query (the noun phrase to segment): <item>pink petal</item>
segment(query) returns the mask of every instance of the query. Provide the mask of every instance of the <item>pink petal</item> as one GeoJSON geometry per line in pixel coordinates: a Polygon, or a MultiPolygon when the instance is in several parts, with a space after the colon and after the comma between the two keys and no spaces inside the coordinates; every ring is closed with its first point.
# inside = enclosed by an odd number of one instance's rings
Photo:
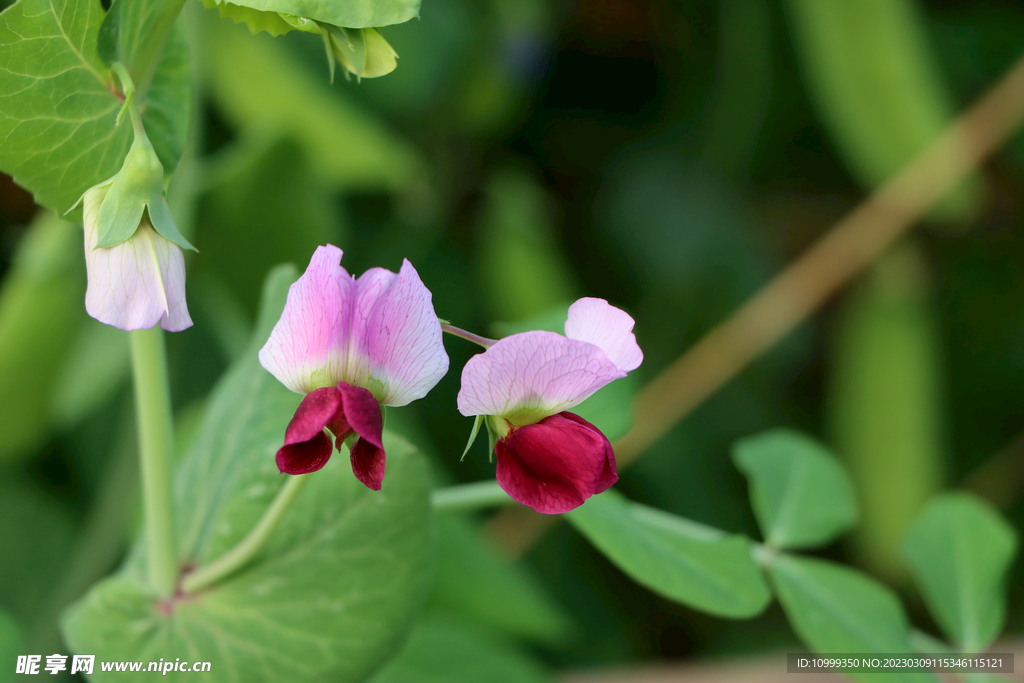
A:
{"type": "Polygon", "coordinates": [[[342,407],[342,393],[335,387],[327,387],[312,391],[303,398],[286,430],[285,437],[285,444],[290,445],[310,440],[322,431],[326,425],[331,422],[342,407]]]}
{"type": "Polygon", "coordinates": [[[346,378],[348,382],[369,388],[383,406],[402,406],[425,396],[448,371],[449,361],[443,345],[440,324],[432,304],[432,296],[408,260],[404,260],[398,275],[379,268],[368,270],[358,279],[358,292],[353,324],[352,358],[360,357],[366,364],[368,379],[346,378]]]}
{"type": "Polygon", "coordinates": [[[342,379],[347,351],[347,333],[351,316],[351,292],[355,282],[340,264],[342,251],[333,245],[317,247],[304,274],[291,286],[283,313],[259,355],[261,364],[292,391],[305,394],[317,388],[334,385],[342,379]]]}
{"type": "Polygon", "coordinates": [[[468,361],[462,373],[462,384],[458,397],[458,408],[463,415],[494,415],[503,417],[518,425],[528,424],[575,406],[611,381],[627,376],[598,347],[590,343],[568,339],[556,333],[543,331],[532,331],[506,337],[468,361]]]}
{"type": "Polygon", "coordinates": [[[353,472],[358,480],[371,489],[377,491],[381,490],[385,469],[385,453],[383,449],[371,443],[366,439],[359,437],[352,446],[350,456],[353,472]]]}
{"type": "Polygon", "coordinates": [[[634,321],[627,313],[610,305],[605,299],[591,298],[581,298],[569,307],[565,329],[565,334],[568,338],[591,343],[601,348],[609,359],[624,373],[639,367],[643,359],[643,354],[637,343],[633,333],[634,321]]]}
{"type": "Polygon", "coordinates": [[[281,473],[293,475],[305,474],[317,471],[326,465],[333,452],[331,440],[326,434],[321,431],[310,440],[284,446],[277,451],[276,462],[281,473]]]}
{"type": "Polygon", "coordinates": [[[108,188],[93,188],[83,198],[85,254],[87,269],[86,309],[89,315],[107,324],[126,330],[152,328],[158,324],[167,331],[179,331],[192,326],[185,298],[185,274],[183,253],[180,248],[155,232],[145,218],[131,239],[112,247],[96,249],[99,210],[108,188]]]}
{"type": "Polygon", "coordinates": [[[497,469],[496,474],[498,483],[511,497],[541,513],[554,514],[566,512],[579,506],[590,496],[607,488],[615,481],[609,481],[607,475],[609,464],[614,473],[614,457],[610,443],[599,430],[577,416],[565,412],[545,418],[538,423],[515,429],[505,438],[496,442],[497,469]]]}

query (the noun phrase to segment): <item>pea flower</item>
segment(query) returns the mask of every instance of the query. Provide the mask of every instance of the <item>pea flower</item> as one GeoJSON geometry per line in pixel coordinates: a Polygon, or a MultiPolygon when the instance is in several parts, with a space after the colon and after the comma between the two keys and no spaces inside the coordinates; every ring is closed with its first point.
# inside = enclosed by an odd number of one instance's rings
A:
{"type": "Polygon", "coordinates": [[[83,197],[84,242],[87,273],[86,309],[89,315],[102,322],[124,330],[152,328],[159,323],[163,330],[177,332],[192,326],[185,298],[185,270],[182,249],[158,233],[145,215],[136,218],[135,230],[126,240],[109,247],[97,247],[101,209],[110,190],[109,185],[101,185],[88,190],[83,197]]]}
{"type": "Polygon", "coordinates": [[[356,477],[373,491],[381,488],[385,467],[385,453],[382,441],[382,406],[402,406],[425,396],[447,372],[449,361],[442,344],[440,323],[434,311],[430,294],[407,259],[398,273],[374,267],[355,279],[340,265],[342,250],[332,245],[318,247],[303,275],[291,286],[282,315],[259,354],[260,364],[291,390],[304,396],[285,432],[284,446],[277,452],[276,461],[281,473],[302,474],[322,469],[336,449],[349,439],[351,464],[356,477]],[[324,431],[325,426],[334,436],[333,441],[324,431]]]}
{"type": "Polygon", "coordinates": [[[494,444],[497,482],[512,498],[545,514],[563,513],[579,506],[590,496],[605,490],[618,480],[613,450],[607,438],[594,425],[568,411],[609,383],[641,365],[643,355],[632,332],[634,319],[602,299],[582,298],[569,307],[564,336],[548,331],[531,331],[503,338],[465,364],[458,400],[459,411],[465,416],[484,416],[494,444]]]}

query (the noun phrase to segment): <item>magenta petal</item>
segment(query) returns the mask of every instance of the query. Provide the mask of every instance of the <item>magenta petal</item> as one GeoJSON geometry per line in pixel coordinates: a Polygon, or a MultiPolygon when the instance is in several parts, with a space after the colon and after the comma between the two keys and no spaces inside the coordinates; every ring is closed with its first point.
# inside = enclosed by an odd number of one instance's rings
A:
{"type": "Polygon", "coordinates": [[[366,438],[358,438],[352,446],[350,453],[350,458],[353,472],[357,479],[369,488],[376,491],[381,490],[385,469],[385,451],[371,443],[366,438]]]}
{"type": "Polygon", "coordinates": [[[382,432],[383,426],[380,405],[371,392],[365,388],[352,386],[341,381],[337,388],[343,400],[344,417],[351,429],[355,431],[360,437],[378,448],[383,449],[382,438],[382,432]]]}
{"type": "Polygon", "coordinates": [[[277,466],[282,473],[294,475],[305,474],[316,471],[324,467],[330,458],[333,450],[331,439],[321,431],[309,440],[284,446],[278,450],[276,457],[277,466]]]}
{"type": "Polygon", "coordinates": [[[497,459],[497,482],[511,497],[541,513],[554,514],[566,512],[579,506],[592,495],[607,488],[617,479],[614,469],[614,458],[610,443],[599,430],[577,416],[564,412],[546,418],[537,423],[513,430],[507,437],[498,441],[495,447],[497,459]]]}
{"type": "Polygon", "coordinates": [[[285,446],[308,441],[317,435],[332,420],[342,407],[342,395],[336,387],[326,387],[309,392],[302,400],[286,430],[285,439],[285,446]]]}
{"type": "Polygon", "coordinates": [[[619,479],[613,450],[611,445],[597,427],[575,414],[568,412],[564,412],[560,415],[598,433],[607,445],[605,466],[594,490],[594,494],[602,493],[616,483],[619,479]]]}

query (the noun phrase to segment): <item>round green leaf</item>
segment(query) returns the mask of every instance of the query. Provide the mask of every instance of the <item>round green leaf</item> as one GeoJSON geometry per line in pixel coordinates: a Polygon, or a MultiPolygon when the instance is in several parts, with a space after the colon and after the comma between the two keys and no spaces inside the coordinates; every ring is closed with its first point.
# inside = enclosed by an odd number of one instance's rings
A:
{"type": "Polygon", "coordinates": [[[766,543],[777,548],[809,547],[826,543],[851,527],[856,522],[857,512],[853,491],[846,473],[825,447],[808,437],[792,430],[776,429],[740,440],[734,445],[733,458],[736,465],[749,479],[752,505],[766,543]]]}
{"type": "Polygon", "coordinates": [[[752,557],[750,539],[740,535],[730,535],[671,514],[630,502],[613,490],[591,498],[582,506],[567,514],[568,520],[604,555],[637,582],[670,599],[713,614],[734,618],[750,617],[760,613],[770,601],[770,595],[762,574],[752,557]]]}
{"type": "Polygon", "coordinates": [[[930,611],[948,638],[967,652],[982,652],[999,635],[1005,616],[1005,578],[1017,551],[1018,540],[1014,529],[983,501],[967,493],[951,493],[939,497],[927,506],[908,533],[903,546],[904,554],[930,611]]]}
{"type": "MultiPolygon", "coordinates": [[[[857,653],[896,654],[912,652],[906,616],[898,599],[891,590],[859,572],[827,561],[783,555],[774,559],[770,565],[770,574],[776,593],[793,629],[804,643],[818,653],[857,653]]],[[[853,673],[846,674],[858,681],[883,683],[922,683],[936,680],[931,674],[902,672],[898,673],[872,673],[863,674],[853,673]]]]}

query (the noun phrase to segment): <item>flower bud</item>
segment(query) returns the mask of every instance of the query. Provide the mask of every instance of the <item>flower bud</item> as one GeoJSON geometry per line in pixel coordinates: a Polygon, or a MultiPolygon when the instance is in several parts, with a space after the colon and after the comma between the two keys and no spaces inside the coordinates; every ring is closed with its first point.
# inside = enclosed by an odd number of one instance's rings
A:
{"type": "Polygon", "coordinates": [[[113,189],[109,183],[89,189],[83,197],[84,236],[87,276],[86,309],[89,315],[104,323],[126,330],[153,328],[158,322],[165,331],[179,331],[192,326],[185,299],[185,276],[183,252],[180,247],[160,234],[145,215],[140,215],[129,238],[110,247],[99,247],[100,217],[113,189]]]}
{"type": "Polygon", "coordinates": [[[124,242],[133,236],[147,213],[148,225],[164,238],[181,248],[194,250],[193,246],[181,235],[169,211],[164,196],[163,166],[140,124],[135,130],[135,137],[120,171],[109,179],[91,189],[88,193],[103,188],[108,189],[99,207],[95,222],[96,236],[96,247],[103,248],[112,247],[124,242]]]}

